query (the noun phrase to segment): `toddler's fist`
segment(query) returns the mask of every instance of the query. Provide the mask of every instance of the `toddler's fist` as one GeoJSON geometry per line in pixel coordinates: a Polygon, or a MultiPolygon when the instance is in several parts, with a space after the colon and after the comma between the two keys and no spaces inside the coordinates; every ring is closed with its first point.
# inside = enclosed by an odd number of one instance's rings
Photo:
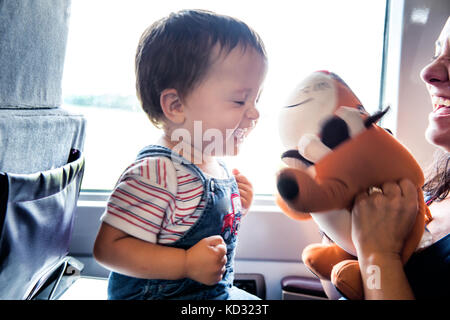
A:
{"type": "Polygon", "coordinates": [[[187,277],[207,285],[213,285],[220,281],[225,270],[225,265],[227,261],[226,255],[227,251],[226,245],[221,236],[218,235],[205,238],[186,251],[186,263],[185,265],[187,277]]]}

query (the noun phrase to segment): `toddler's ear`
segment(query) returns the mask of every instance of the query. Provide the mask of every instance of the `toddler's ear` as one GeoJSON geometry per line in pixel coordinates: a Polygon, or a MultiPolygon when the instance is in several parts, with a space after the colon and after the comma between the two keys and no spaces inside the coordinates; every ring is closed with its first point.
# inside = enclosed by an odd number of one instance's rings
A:
{"type": "Polygon", "coordinates": [[[183,105],[176,89],[166,89],[161,92],[160,98],[160,104],[163,112],[166,118],[172,122],[176,124],[181,124],[185,121],[184,109],[183,105]]]}

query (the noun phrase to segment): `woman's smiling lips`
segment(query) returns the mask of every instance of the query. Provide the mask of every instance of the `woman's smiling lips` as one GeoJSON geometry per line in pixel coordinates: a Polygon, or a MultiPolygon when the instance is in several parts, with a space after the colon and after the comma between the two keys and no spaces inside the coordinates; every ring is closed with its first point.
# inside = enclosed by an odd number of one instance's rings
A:
{"type": "Polygon", "coordinates": [[[432,102],[434,107],[434,111],[435,111],[441,108],[450,107],[450,99],[448,98],[436,96],[433,96],[432,98],[432,102]]]}
{"type": "Polygon", "coordinates": [[[432,99],[433,106],[433,110],[432,114],[436,116],[446,116],[450,115],[450,99],[445,97],[435,96],[433,94],[432,99]]]}
{"type": "Polygon", "coordinates": [[[430,119],[434,119],[437,120],[440,118],[447,118],[450,114],[450,99],[443,97],[436,96],[432,96],[433,110],[430,114],[430,119]]]}

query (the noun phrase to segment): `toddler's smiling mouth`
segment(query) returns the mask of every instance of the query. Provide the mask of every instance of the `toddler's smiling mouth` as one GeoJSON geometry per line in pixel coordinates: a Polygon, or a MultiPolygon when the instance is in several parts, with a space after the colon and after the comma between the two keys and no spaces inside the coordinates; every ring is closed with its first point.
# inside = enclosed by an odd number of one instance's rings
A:
{"type": "Polygon", "coordinates": [[[242,141],[244,138],[248,130],[248,128],[237,128],[233,133],[234,137],[236,137],[238,141],[242,141]]]}
{"type": "Polygon", "coordinates": [[[246,127],[248,128],[237,128],[233,133],[233,135],[239,143],[243,142],[243,141],[246,137],[247,136],[249,131],[253,128],[250,127],[246,127]]]}
{"type": "Polygon", "coordinates": [[[238,127],[238,128],[234,130],[233,135],[238,141],[238,142],[242,142],[243,140],[256,125],[256,121],[254,120],[252,120],[251,125],[248,127],[238,127]]]}

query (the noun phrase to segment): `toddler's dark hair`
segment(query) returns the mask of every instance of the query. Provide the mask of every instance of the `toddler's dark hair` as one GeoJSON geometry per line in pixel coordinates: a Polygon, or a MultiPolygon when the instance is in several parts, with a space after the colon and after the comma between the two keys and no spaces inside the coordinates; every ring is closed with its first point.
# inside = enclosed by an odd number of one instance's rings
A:
{"type": "Polygon", "coordinates": [[[148,115],[154,125],[160,127],[163,123],[164,116],[160,103],[160,96],[163,90],[170,88],[175,88],[182,99],[202,80],[212,63],[211,54],[214,47],[219,44],[221,52],[228,53],[239,44],[244,50],[249,46],[253,48],[267,60],[263,42],[257,33],[240,20],[230,17],[203,10],[182,10],[157,21],[147,28],[142,35],[139,42],[135,58],[136,87],[137,95],[143,109],[148,115]]]}

